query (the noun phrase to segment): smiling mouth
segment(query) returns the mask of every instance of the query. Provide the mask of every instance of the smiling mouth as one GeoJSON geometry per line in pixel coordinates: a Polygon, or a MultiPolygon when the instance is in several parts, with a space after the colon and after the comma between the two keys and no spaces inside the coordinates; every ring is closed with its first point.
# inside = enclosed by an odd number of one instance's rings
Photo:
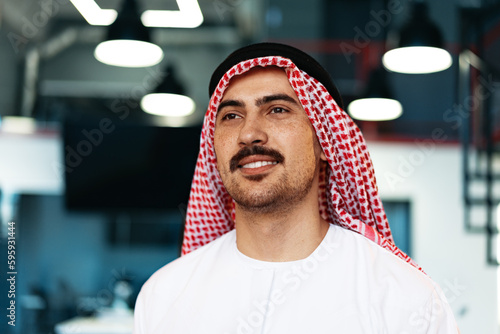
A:
{"type": "Polygon", "coordinates": [[[247,168],[251,169],[258,168],[269,165],[275,165],[279,163],[276,161],[254,161],[256,162],[252,162],[242,165],[238,165],[238,168],[247,168]]]}
{"type": "Polygon", "coordinates": [[[230,171],[233,173],[238,170],[244,173],[256,174],[273,168],[278,164],[282,163],[285,159],[283,155],[276,150],[262,146],[256,145],[252,146],[248,146],[243,148],[236,154],[232,157],[229,163],[230,171]]]}
{"type": "Polygon", "coordinates": [[[267,172],[274,168],[279,162],[275,160],[271,160],[267,157],[250,156],[241,160],[240,164],[238,164],[237,168],[245,177],[249,177],[253,180],[261,180],[264,175],[267,175],[267,172]],[[259,179],[255,179],[256,176],[259,179]]]}

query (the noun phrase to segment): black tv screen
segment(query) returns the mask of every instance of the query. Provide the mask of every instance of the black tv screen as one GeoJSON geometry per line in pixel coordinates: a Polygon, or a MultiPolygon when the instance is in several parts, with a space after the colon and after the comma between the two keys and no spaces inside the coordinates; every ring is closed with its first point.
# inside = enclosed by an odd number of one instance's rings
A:
{"type": "Polygon", "coordinates": [[[103,118],[98,120],[82,122],[68,121],[64,123],[63,135],[65,166],[65,201],[67,209],[78,210],[117,211],[121,212],[148,209],[158,210],[183,209],[187,203],[198,152],[201,127],[162,127],[149,125],[113,122],[109,119],[103,118]]]}

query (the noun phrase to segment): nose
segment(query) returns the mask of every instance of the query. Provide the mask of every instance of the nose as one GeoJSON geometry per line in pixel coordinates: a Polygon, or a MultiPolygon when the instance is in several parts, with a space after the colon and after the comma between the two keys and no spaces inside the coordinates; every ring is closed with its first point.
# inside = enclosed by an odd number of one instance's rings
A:
{"type": "Polygon", "coordinates": [[[238,142],[241,147],[252,145],[264,145],[268,140],[268,134],[264,122],[266,122],[258,117],[247,116],[249,117],[245,118],[239,133],[238,142]]]}

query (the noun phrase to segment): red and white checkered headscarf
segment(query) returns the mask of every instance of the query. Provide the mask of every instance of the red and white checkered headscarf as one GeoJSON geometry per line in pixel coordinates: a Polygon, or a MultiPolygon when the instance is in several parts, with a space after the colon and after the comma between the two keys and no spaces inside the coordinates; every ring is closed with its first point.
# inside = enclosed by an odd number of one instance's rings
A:
{"type": "Polygon", "coordinates": [[[201,137],[200,150],[195,170],[186,218],[182,255],[186,254],[216,239],[234,228],[234,203],[224,186],[217,170],[214,146],[214,137],[215,123],[218,106],[231,79],[257,66],[278,66],[285,70],[289,81],[313,126],[322,148],[327,158],[328,164],[320,173],[320,191],[319,195],[320,213],[324,220],[361,234],[420,270],[413,260],[395,246],[383,207],[378,192],[372,163],[363,137],[359,129],[348,115],[338,105],[323,84],[300,69],[290,59],[279,56],[267,56],[242,61],[227,71],[218,84],[211,98],[204,122],[201,137]]]}

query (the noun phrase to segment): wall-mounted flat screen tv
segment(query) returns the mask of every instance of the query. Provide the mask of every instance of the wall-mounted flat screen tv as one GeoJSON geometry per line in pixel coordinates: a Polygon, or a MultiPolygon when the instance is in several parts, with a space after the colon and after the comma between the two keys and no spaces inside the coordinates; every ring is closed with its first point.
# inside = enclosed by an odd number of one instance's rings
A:
{"type": "Polygon", "coordinates": [[[201,127],[164,127],[140,124],[114,122],[106,118],[81,121],[65,120],[63,127],[64,161],[65,165],[65,199],[66,207],[71,210],[122,212],[148,209],[159,210],[184,209],[187,203],[199,148],[201,127]]]}

